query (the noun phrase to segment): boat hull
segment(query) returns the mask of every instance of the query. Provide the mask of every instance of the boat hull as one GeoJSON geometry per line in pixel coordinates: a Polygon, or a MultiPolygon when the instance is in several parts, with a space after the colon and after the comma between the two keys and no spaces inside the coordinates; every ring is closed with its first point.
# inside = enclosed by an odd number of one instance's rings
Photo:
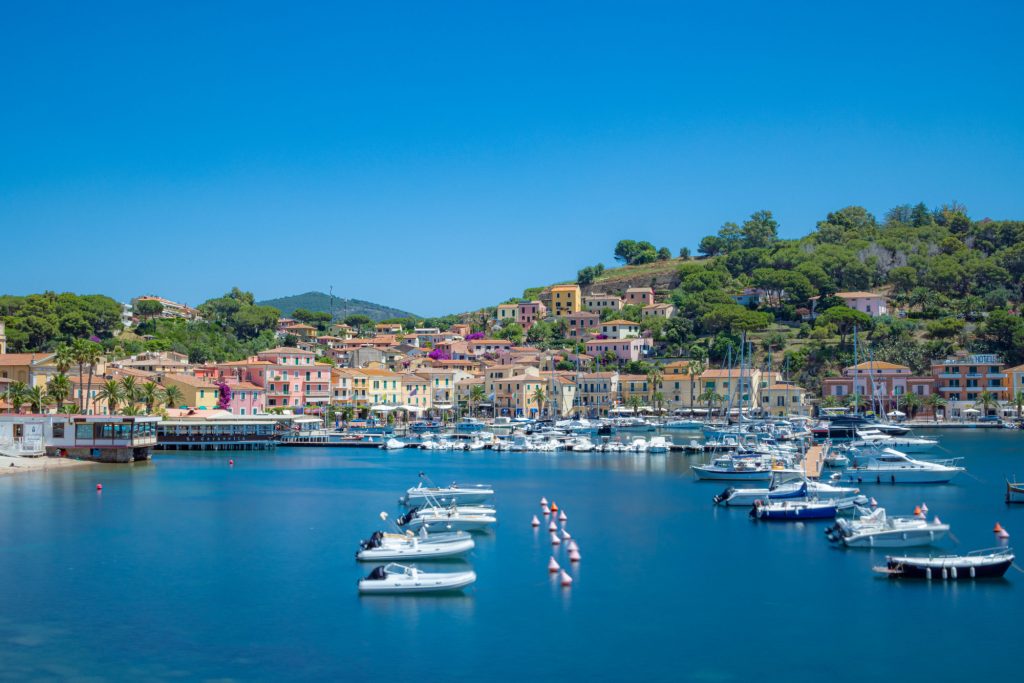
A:
{"type": "Polygon", "coordinates": [[[359,561],[385,561],[444,558],[460,555],[474,548],[476,542],[471,538],[465,538],[455,541],[435,543],[431,542],[412,542],[400,546],[390,547],[382,547],[360,550],[356,556],[359,561]]]}
{"type": "Polygon", "coordinates": [[[858,468],[854,467],[844,470],[839,481],[843,482],[861,484],[945,484],[951,482],[962,470],[941,471],[929,469],[916,470],[912,469],[882,470],[870,468],[858,468]]]}
{"type": "Polygon", "coordinates": [[[470,585],[476,581],[476,574],[472,571],[451,573],[425,573],[415,577],[406,576],[394,577],[379,580],[363,579],[359,581],[358,586],[360,594],[413,594],[458,591],[470,585]]]}
{"type": "Polygon", "coordinates": [[[1006,503],[1020,503],[1024,504],[1024,484],[1016,484],[1007,482],[1006,503]]]}
{"type": "Polygon", "coordinates": [[[845,546],[855,548],[896,548],[915,547],[931,545],[946,537],[948,530],[948,526],[943,525],[944,528],[938,528],[911,530],[891,530],[863,533],[841,538],[845,546]]]}
{"type": "Polygon", "coordinates": [[[984,563],[969,563],[928,561],[918,561],[913,558],[889,558],[887,565],[890,577],[933,580],[954,580],[993,579],[1003,577],[1012,564],[1012,557],[984,563]]]}
{"type": "Polygon", "coordinates": [[[698,480],[717,481],[770,481],[773,474],[771,470],[733,471],[720,470],[696,466],[691,469],[698,480]]]}
{"type": "Polygon", "coordinates": [[[753,508],[758,519],[765,521],[793,521],[824,520],[835,519],[838,509],[833,505],[783,506],[764,505],[753,508]]]}
{"type": "Polygon", "coordinates": [[[487,502],[494,494],[494,490],[483,488],[478,490],[472,489],[418,489],[414,488],[407,491],[401,502],[410,507],[427,505],[434,501],[444,505],[448,505],[454,502],[458,504],[477,504],[487,502]]]}

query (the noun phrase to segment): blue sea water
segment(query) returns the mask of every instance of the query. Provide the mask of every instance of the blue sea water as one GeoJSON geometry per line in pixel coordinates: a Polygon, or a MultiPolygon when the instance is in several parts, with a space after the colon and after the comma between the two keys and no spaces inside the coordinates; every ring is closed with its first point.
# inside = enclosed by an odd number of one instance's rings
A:
{"type": "MultiPolygon", "coordinates": [[[[280,448],[276,453],[234,453],[234,468],[224,453],[163,454],[139,465],[84,468],[0,478],[0,678],[14,680],[326,680],[525,681],[572,680],[737,681],[750,680],[827,681],[984,679],[1014,672],[1024,597],[1024,574],[1012,569],[1003,581],[952,584],[896,581],[872,574],[885,552],[833,548],[823,538],[824,523],[776,524],[752,522],[745,510],[714,508],[710,500],[725,484],[694,482],[689,470],[693,455],[462,453],[280,448]],[[355,582],[373,566],[354,562],[356,543],[380,526],[379,511],[398,512],[397,498],[423,469],[437,482],[484,482],[496,486],[499,524],[468,557],[480,580],[462,596],[358,596],[355,582]],[[545,568],[552,551],[546,530],[529,526],[543,495],[562,506],[582,554],[571,589],[560,588],[545,568]]],[[[940,433],[944,450],[966,456],[969,473],[950,486],[865,486],[891,514],[908,513],[921,501],[952,526],[958,552],[995,545],[992,527],[999,520],[1013,535],[1024,534],[1024,508],[1004,505],[1004,475],[1024,471],[1024,433],[970,431],[940,433]]],[[[565,547],[555,555],[567,567],[565,547]]]]}

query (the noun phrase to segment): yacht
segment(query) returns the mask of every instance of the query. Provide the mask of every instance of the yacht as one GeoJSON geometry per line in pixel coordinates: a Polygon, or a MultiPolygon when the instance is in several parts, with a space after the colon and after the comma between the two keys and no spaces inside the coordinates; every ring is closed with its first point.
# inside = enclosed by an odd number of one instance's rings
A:
{"type": "Polygon", "coordinates": [[[486,529],[497,521],[494,510],[481,508],[464,509],[459,507],[443,507],[431,506],[411,510],[398,518],[395,523],[401,528],[406,528],[412,531],[417,531],[425,526],[430,533],[460,531],[481,531],[486,529]]]}
{"type": "Polygon", "coordinates": [[[856,483],[928,484],[947,483],[966,469],[957,464],[960,459],[926,461],[913,459],[904,454],[889,448],[879,450],[854,452],[854,462],[841,473],[832,476],[840,481],[856,483]]]}
{"type": "Polygon", "coordinates": [[[453,483],[447,487],[425,486],[422,481],[416,486],[408,489],[406,493],[399,501],[408,506],[420,506],[430,504],[440,504],[447,505],[452,503],[463,504],[483,503],[495,495],[492,487],[481,484],[463,486],[453,483]]]}
{"type": "Polygon", "coordinates": [[[728,455],[715,458],[710,464],[691,467],[698,480],[749,481],[770,481],[774,473],[783,472],[795,472],[795,470],[786,470],[781,464],[767,463],[762,458],[746,458],[728,455]]]}
{"type": "Polygon", "coordinates": [[[876,429],[856,430],[856,439],[849,444],[853,447],[861,447],[875,445],[892,448],[904,453],[923,453],[931,450],[938,444],[938,440],[908,436],[891,436],[876,429]]]}
{"type": "Polygon", "coordinates": [[[837,507],[835,501],[819,501],[807,500],[803,501],[789,500],[764,502],[756,501],[750,512],[750,516],[759,520],[772,521],[795,521],[829,519],[834,519],[837,514],[837,507]]]}
{"type": "Polygon", "coordinates": [[[795,477],[773,477],[771,485],[767,488],[738,488],[730,487],[713,498],[713,502],[717,505],[749,507],[757,501],[827,499],[835,500],[839,508],[852,507],[857,504],[867,504],[867,498],[860,494],[860,490],[856,488],[835,486],[807,479],[805,476],[799,475],[795,477]]]}
{"type": "Polygon", "coordinates": [[[944,538],[949,531],[949,525],[941,522],[937,517],[931,522],[920,516],[887,516],[884,508],[880,507],[870,512],[864,510],[859,518],[854,520],[838,519],[836,525],[827,530],[826,535],[833,542],[842,543],[848,547],[906,547],[930,545],[944,538]]]}

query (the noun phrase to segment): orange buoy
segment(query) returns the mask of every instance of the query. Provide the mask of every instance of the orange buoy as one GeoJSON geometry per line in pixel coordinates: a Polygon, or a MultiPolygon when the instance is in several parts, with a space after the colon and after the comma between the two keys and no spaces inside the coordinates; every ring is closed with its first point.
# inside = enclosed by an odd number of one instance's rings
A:
{"type": "Polygon", "coordinates": [[[555,533],[551,533],[551,544],[554,545],[560,545],[561,541],[555,533]]]}
{"type": "Polygon", "coordinates": [[[549,524],[548,528],[550,532],[554,532],[557,530],[557,526],[553,520],[549,524]]]}
{"type": "Polygon", "coordinates": [[[560,577],[561,586],[566,587],[570,586],[573,582],[572,578],[565,570],[561,570],[560,577]]]}
{"type": "Polygon", "coordinates": [[[542,497],[540,501],[540,505],[543,507],[547,507],[548,503],[546,497],[542,497]]]}
{"type": "Polygon", "coordinates": [[[922,511],[920,507],[921,506],[915,506],[913,515],[918,517],[922,516],[922,511]]]}
{"type": "Polygon", "coordinates": [[[98,491],[102,491],[103,487],[104,486],[100,483],[97,483],[96,486],[96,490],[98,491]]]}
{"type": "Polygon", "coordinates": [[[998,539],[1008,539],[1010,536],[1006,529],[997,524],[998,530],[995,532],[998,539]]]}
{"type": "Polygon", "coordinates": [[[559,521],[563,522],[567,522],[567,517],[564,511],[561,511],[559,515],[559,521]]]}
{"type": "Polygon", "coordinates": [[[534,527],[538,527],[540,523],[539,520],[536,515],[534,515],[531,521],[531,525],[534,527]]]}
{"type": "Polygon", "coordinates": [[[572,549],[569,553],[569,557],[570,561],[574,563],[580,561],[581,556],[578,550],[572,549]]]}
{"type": "Polygon", "coordinates": [[[554,573],[558,572],[561,569],[560,566],[554,557],[552,556],[549,561],[548,568],[549,572],[554,573]]]}
{"type": "Polygon", "coordinates": [[[550,506],[551,511],[556,513],[559,509],[556,503],[552,502],[550,506]]]}
{"type": "Polygon", "coordinates": [[[997,522],[993,530],[996,533],[1003,531],[1003,528],[999,522],[997,522]]]}

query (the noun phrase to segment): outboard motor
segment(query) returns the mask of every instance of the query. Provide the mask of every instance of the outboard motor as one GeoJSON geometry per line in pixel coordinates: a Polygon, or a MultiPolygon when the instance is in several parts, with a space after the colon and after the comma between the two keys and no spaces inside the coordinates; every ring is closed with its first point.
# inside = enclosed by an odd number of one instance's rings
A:
{"type": "Polygon", "coordinates": [[[730,495],[734,489],[733,487],[727,487],[723,492],[713,497],[713,503],[718,504],[728,499],[730,495]]]}

